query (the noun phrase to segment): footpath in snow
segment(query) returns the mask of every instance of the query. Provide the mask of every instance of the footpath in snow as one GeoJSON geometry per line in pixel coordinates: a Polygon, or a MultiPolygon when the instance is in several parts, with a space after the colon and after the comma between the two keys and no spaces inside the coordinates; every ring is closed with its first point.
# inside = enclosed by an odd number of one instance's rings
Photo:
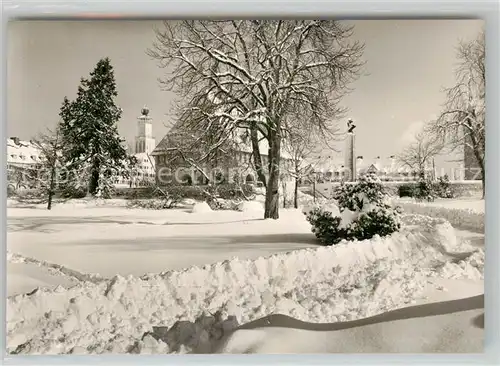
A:
{"type": "MultiPolygon", "coordinates": [[[[423,299],[428,291],[438,289],[434,279],[469,279],[480,283],[483,277],[484,251],[457,240],[453,227],[445,221],[417,215],[405,217],[406,229],[389,237],[360,242],[344,242],[332,247],[312,247],[265,257],[227,260],[210,265],[196,266],[183,270],[140,276],[116,276],[111,280],[79,282],[76,286],[66,289],[59,287],[52,291],[42,289],[30,295],[11,296],[7,302],[7,345],[9,353],[49,354],[80,353],[160,353],[213,352],[220,341],[239,325],[276,313],[284,314],[303,321],[315,323],[333,323],[364,318],[402,307],[423,299]]],[[[273,221],[273,227],[288,226],[273,221]]]]}

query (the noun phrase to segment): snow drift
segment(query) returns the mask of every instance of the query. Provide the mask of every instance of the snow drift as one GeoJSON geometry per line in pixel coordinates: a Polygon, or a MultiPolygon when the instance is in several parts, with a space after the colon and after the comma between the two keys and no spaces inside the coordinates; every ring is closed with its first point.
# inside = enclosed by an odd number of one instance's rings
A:
{"type": "Polygon", "coordinates": [[[454,300],[407,307],[372,317],[347,322],[331,323],[306,323],[284,315],[269,316],[244,325],[221,342],[214,353],[252,354],[275,353],[414,353],[480,353],[484,351],[484,295],[480,295],[454,300]],[[411,334],[404,334],[406,330],[411,330],[411,334]]]}
{"type": "Polygon", "coordinates": [[[18,295],[7,299],[7,347],[9,353],[48,354],[89,353],[163,353],[210,352],[219,340],[238,325],[275,313],[285,314],[309,322],[333,322],[358,319],[398,308],[418,298],[426,287],[429,277],[446,275],[461,278],[482,278],[483,251],[469,252],[460,246],[461,258],[449,247],[454,245],[451,225],[445,221],[410,215],[406,220],[409,228],[385,238],[376,237],[362,242],[342,242],[335,246],[301,250],[253,260],[234,259],[202,267],[196,267],[137,278],[116,276],[112,280],[100,283],[84,282],[70,289],[40,290],[31,295],[18,295]]]}
{"type": "Polygon", "coordinates": [[[264,212],[264,206],[261,202],[257,201],[243,201],[238,204],[237,210],[241,212],[248,212],[257,213],[264,212]]]}
{"type": "Polygon", "coordinates": [[[209,205],[205,202],[197,202],[192,206],[191,213],[209,213],[213,211],[209,205]]]}
{"type": "Polygon", "coordinates": [[[441,207],[433,204],[399,201],[394,202],[401,207],[406,214],[419,214],[434,217],[443,218],[450,222],[455,227],[478,232],[484,232],[484,213],[469,209],[461,208],[457,208],[441,207]]]}

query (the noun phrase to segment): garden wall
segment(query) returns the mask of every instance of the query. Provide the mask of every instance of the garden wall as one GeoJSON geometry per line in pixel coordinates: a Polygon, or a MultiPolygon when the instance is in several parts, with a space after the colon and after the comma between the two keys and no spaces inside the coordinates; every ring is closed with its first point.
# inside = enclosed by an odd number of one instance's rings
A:
{"type": "MultiPolygon", "coordinates": [[[[467,197],[482,196],[482,185],[481,181],[458,181],[454,182],[449,182],[457,197],[467,197]]],[[[331,183],[324,183],[316,184],[316,189],[317,193],[327,196],[327,197],[331,196],[333,189],[337,188],[341,184],[337,182],[333,182],[331,183]]],[[[404,185],[411,184],[415,184],[416,182],[407,181],[403,182],[381,182],[389,195],[393,196],[397,196],[399,186],[404,185]]],[[[312,186],[311,189],[306,191],[312,193],[312,186]]],[[[302,191],[305,192],[307,188],[303,188],[302,191]]],[[[348,184],[353,184],[351,183],[345,183],[348,184]]]]}

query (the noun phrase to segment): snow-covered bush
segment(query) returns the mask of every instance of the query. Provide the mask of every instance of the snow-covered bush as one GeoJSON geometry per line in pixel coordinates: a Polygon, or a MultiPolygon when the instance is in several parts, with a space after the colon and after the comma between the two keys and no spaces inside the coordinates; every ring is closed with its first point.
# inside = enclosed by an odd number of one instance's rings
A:
{"type": "Polygon", "coordinates": [[[398,186],[398,196],[401,198],[405,197],[409,197],[411,198],[415,197],[415,192],[418,186],[414,183],[406,183],[398,186]]]}
{"type": "Polygon", "coordinates": [[[344,239],[347,239],[348,235],[346,228],[341,228],[341,217],[332,215],[332,212],[321,207],[315,207],[306,214],[307,219],[312,226],[312,231],[321,242],[327,245],[337,244],[344,239]]]}
{"type": "Polygon", "coordinates": [[[317,206],[304,212],[312,227],[312,231],[321,242],[327,245],[336,244],[343,240],[360,240],[369,239],[376,235],[383,237],[391,234],[399,230],[401,226],[400,219],[400,208],[391,206],[380,180],[375,175],[367,175],[356,184],[344,184],[333,194],[338,206],[317,206]]]}
{"type": "Polygon", "coordinates": [[[88,192],[87,187],[77,185],[73,185],[72,184],[65,186],[61,193],[61,197],[65,198],[78,199],[84,198],[87,196],[88,192]]]}
{"type": "Polygon", "coordinates": [[[421,176],[419,179],[415,192],[415,198],[419,201],[426,201],[431,202],[435,200],[436,196],[436,195],[433,182],[429,179],[421,176]]]}
{"type": "Polygon", "coordinates": [[[438,177],[438,181],[434,184],[434,188],[435,194],[437,197],[444,198],[453,198],[455,197],[455,193],[454,189],[449,180],[449,178],[446,174],[444,177],[438,177]]]}
{"type": "Polygon", "coordinates": [[[113,196],[114,190],[114,186],[109,178],[109,173],[107,172],[100,172],[99,177],[99,182],[97,190],[95,196],[98,198],[109,199],[113,196]]]}
{"type": "Polygon", "coordinates": [[[350,236],[358,240],[370,239],[376,235],[383,237],[391,234],[399,230],[401,227],[399,220],[399,215],[400,211],[394,209],[384,204],[381,206],[377,206],[366,212],[360,214],[356,222],[354,222],[350,229],[350,236]]]}
{"type": "Polygon", "coordinates": [[[436,198],[455,198],[456,193],[454,188],[449,180],[448,176],[439,177],[436,183],[427,178],[420,177],[417,183],[402,184],[398,188],[398,193],[399,197],[407,197],[414,198],[419,201],[425,201],[432,202],[436,198]]]}
{"type": "Polygon", "coordinates": [[[387,199],[387,195],[384,187],[379,178],[374,174],[368,174],[360,178],[361,179],[355,184],[342,184],[333,194],[334,199],[338,202],[339,207],[348,209],[352,211],[358,211],[363,209],[364,205],[382,205],[387,199]]]}

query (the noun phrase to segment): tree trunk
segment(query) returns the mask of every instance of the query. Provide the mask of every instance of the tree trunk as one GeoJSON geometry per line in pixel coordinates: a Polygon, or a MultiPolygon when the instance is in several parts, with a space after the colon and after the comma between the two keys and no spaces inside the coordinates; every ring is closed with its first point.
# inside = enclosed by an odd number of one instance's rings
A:
{"type": "Polygon", "coordinates": [[[51,173],[48,192],[48,197],[47,210],[51,210],[52,206],[52,204],[55,188],[55,183],[56,167],[54,163],[51,167],[51,173]]]}
{"type": "Polygon", "coordinates": [[[295,179],[294,192],[294,208],[297,209],[298,207],[298,191],[299,183],[299,179],[296,175],[295,179]]]}
{"type": "Polygon", "coordinates": [[[269,138],[269,179],[266,188],[265,210],[264,217],[265,219],[270,218],[275,219],[279,219],[279,197],[280,159],[280,149],[281,137],[279,131],[279,126],[274,126],[274,129],[270,131],[269,138]]]}
{"type": "Polygon", "coordinates": [[[485,175],[484,157],[482,160],[481,157],[478,152],[476,157],[479,163],[481,171],[482,190],[482,199],[486,198],[485,197],[485,175]]]}
{"type": "Polygon", "coordinates": [[[259,147],[259,138],[257,129],[254,125],[250,129],[250,135],[252,146],[252,150],[254,159],[254,163],[256,170],[258,180],[261,181],[264,187],[267,187],[266,179],[263,168],[262,160],[259,147]]]}
{"type": "MultiPolygon", "coordinates": [[[[481,145],[477,138],[476,137],[473,133],[470,133],[470,137],[473,149],[473,153],[475,157],[477,162],[479,165],[481,170],[482,192],[482,197],[484,200],[485,196],[485,181],[484,148],[484,144],[481,145]],[[479,148],[482,147],[482,149],[479,148]],[[483,153],[480,152],[482,151],[483,153]]],[[[469,120],[469,125],[471,125],[471,123],[469,120]]]]}
{"type": "Polygon", "coordinates": [[[99,162],[95,162],[92,168],[90,180],[89,189],[89,193],[92,195],[96,195],[99,187],[99,180],[100,166],[99,162]]]}
{"type": "Polygon", "coordinates": [[[484,168],[481,173],[482,177],[482,199],[485,199],[485,175],[484,168]]]}
{"type": "Polygon", "coordinates": [[[313,184],[313,201],[315,204],[316,200],[316,177],[314,177],[313,184]]]}
{"type": "Polygon", "coordinates": [[[486,198],[485,197],[485,172],[484,157],[477,146],[477,140],[474,139],[473,142],[475,143],[473,151],[477,162],[479,164],[481,171],[482,191],[482,199],[486,198]]]}
{"type": "Polygon", "coordinates": [[[286,191],[287,187],[286,182],[283,178],[282,180],[282,184],[283,196],[283,208],[286,208],[286,204],[287,196],[286,191]]]}

